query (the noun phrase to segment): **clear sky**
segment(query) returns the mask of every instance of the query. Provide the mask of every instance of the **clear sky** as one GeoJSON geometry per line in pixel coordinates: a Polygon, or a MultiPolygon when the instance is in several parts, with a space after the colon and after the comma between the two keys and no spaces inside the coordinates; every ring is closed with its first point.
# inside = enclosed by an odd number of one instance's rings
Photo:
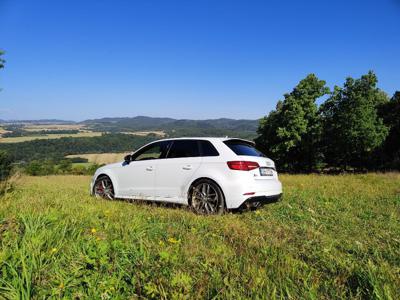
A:
{"type": "Polygon", "coordinates": [[[23,119],[56,118],[78,120],[90,118],[145,115],[200,119],[224,117],[239,118],[259,118],[270,111],[285,92],[289,92],[307,73],[314,73],[331,86],[343,83],[346,76],[358,77],[372,69],[377,73],[380,87],[391,95],[400,88],[400,0],[323,1],[183,0],[78,1],[0,0],[0,49],[6,50],[6,68],[0,71],[0,119],[23,119]]]}

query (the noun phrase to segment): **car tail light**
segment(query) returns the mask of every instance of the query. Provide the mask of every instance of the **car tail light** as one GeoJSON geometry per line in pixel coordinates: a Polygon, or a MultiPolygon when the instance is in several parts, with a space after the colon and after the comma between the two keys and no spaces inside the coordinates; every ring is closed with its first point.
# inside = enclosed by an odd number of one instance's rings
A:
{"type": "Polygon", "coordinates": [[[255,169],[259,168],[259,164],[257,162],[247,161],[231,161],[227,162],[229,168],[233,170],[249,171],[255,169]]]}

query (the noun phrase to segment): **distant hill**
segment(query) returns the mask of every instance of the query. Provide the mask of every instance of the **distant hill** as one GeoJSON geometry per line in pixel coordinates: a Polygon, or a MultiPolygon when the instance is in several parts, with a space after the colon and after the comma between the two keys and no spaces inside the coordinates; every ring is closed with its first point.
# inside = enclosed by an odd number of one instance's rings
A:
{"type": "Polygon", "coordinates": [[[67,125],[71,124],[82,125],[87,129],[97,132],[120,133],[155,131],[161,131],[165,133],[165,136],[173,137],[186,136],[232,136],[250,139],[255,138],[259,120],[249,120],[243,119],[239,120],[226,118],[199,120],[184,119],[164,118],[141,116],[135,117],[111,117],[96,119],[91,119],[80,122],[54,119],[28,120],[1,120],[0,124],[7,125],[49,125],[62,124],[67,125]]]}
{"type": "Polygon", "coordinates": [[[157,118],[142,116],[136,116],[138,117],[126,118],[107,118],[87,120],[80,123],[97,130],[112,131],[151,130],[167,130],[189,129],[189,128],[196,129],[211,129],[235,131],[241,131],[256,132],[258,125],[258,120],[246,120],[244,119],[240,120],[224,118],[201,120],[182,119],[164,118],[157,118]]]}

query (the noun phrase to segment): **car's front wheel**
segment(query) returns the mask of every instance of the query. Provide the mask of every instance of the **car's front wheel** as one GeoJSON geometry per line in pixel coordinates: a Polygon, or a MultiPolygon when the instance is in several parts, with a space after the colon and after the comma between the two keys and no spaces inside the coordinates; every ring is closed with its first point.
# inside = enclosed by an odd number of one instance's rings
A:
{"type": "Polygon", "coordinates": [[[220,214],[224,213],[225,209],[225,201],[223,193],[220,187],[216,183],[211,180],[207,179],[201,179],[192,186],[190,194],[190,204],[192,208],[196,213],[209,215],[212,214],[220,214]]]}
{"type": "Polygon", "coordinates": [[[97,197],[112,200],[114,199],[114,188],[111,179],[107,176],[103,175],[105,176],[99,176],[96,180],[94,186],[94,195],[97,197]]]}

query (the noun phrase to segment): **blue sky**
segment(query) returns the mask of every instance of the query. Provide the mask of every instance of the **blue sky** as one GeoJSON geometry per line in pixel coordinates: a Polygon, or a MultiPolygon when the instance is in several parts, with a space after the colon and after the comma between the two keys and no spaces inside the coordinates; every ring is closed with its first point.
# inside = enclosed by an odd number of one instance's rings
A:
{"type": "Polygon", "coordinates": [[[78,120],[101,117],[142,115],[200,119],[224,117],[239,118],[259,118],[270,111],[285,92],[289,92],[307,73],[314,73],[330,86],[342,84],[346,76],[358,77],[371,69],[378,74],[380,88],[391,94],[400,87],[400,0],[328,1],[243,1],[230,0],[156,1],[148,0],[134,1],[26,1],[0,0],[0,48],[6,51],[6,68],[0,71],[0,119],[23,119],[56,118],[78,120]]]}

